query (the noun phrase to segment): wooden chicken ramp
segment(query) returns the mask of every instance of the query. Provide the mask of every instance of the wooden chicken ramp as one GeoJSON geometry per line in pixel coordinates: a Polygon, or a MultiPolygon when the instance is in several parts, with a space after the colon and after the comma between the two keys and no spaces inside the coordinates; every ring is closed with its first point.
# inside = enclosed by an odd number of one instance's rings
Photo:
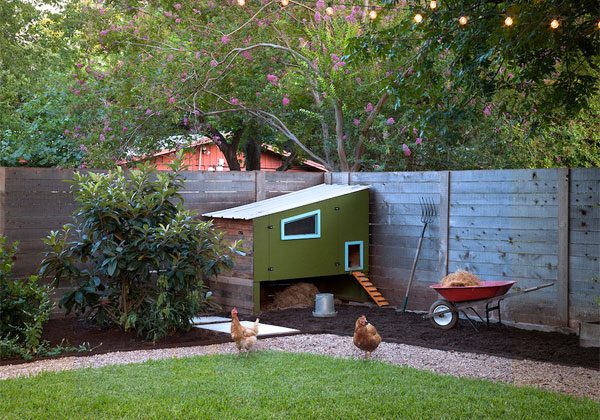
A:
{"type": "Polygon", "coordinates": [[[388,306],[389,302],[385,299],[365,274],[361,272],[356,271],[351,273],[354,277],[369,295],[376,304],[380,307],[388,306]]]}

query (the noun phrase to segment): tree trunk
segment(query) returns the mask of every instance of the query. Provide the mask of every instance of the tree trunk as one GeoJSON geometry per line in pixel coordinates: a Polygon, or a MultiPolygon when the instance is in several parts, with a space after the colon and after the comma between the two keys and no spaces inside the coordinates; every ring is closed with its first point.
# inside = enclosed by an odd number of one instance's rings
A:
{"type": "Polygon", "coordinates": [[[247,139],[244,146],[245,164],[246,171],[261,170],[261,150],[260,143],[256,141],[253,131],[247,139]]]}
{"type": "Polygon", "coordinates": [[[368,133],[370,128],[374,122],[376,117],[379,113],[384,105],[387,101],[389,97],[389,93],[386,92],[381,96],[376,105],[369,115],[367,119],[363,125],[360,130],[359,139],[355,150],[354,163],[352,169],[353,172],[356,172],[360,170],[362,156],[364,152],[364,140],[368,137],[368,133]]]}
{"type": "Polygon", "coordinates": [[[230,142],[228,143],[224,136],[215,128],[209,125],[207,131],[219,149],[224,155],[227,162],[228,166],[231,171],[240,171],[241,167],[237,157],[239,143],[244,129],[239,129],[234,131],[230,142]]]}
{"type": "Polygon", "coordinates": [[[341,171],[345,172],[349,171],[349,167],[345,150],[345,145],[343,121],[343,116],[342,103],[339,99],[334,106],[335,113],[336,131],[336,137],[337,149],[340,167],[341,171]]]}
{"type": "Polygon", "coordinates": [[[292,142],[288,142],[285,147],[284,150],[290,153],[289,155],[283,158],[282,163],[276,170],[277,171],[286,171],[292,167],[295,160],[297,156],[297,153],[293,143],[292,142]]]}

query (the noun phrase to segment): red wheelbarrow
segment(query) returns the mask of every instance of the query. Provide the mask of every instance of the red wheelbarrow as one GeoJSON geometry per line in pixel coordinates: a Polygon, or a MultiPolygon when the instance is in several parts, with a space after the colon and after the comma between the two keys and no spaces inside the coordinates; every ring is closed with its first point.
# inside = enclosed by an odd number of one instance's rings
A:
{"type": "Polygon", "coordinates": [[[423,318],[429,318],[435,327],[446,330],[450,329],[456,325],[461,312],[477,331],[477,328],[465,310],[470,309],[484,323],[483,319],[473,306],[477,304],[485,304],[487,325],[489,328],[490,320],[490,313],[497,311],[498,317],[498,322],[501,323],[501,319],[500,302],[505,299],[538,290],[543,288],[552,286],[555,283],[549,283],[538,286],[520,290],[516,292],[507,294],[508,290],[512,287],[515,281],[483,281],[477,286],[455,287],[448,287],[438,284],[430,286],[440,294],[444,299],[439,299],[433,303],[428,314],[423,318]]]}

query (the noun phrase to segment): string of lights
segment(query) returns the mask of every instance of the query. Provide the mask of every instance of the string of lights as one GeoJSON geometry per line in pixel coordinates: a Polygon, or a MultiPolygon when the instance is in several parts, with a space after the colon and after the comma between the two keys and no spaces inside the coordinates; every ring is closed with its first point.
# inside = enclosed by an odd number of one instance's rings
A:
{"type": "MultiPolygon", "coordinates": [[[[340,3],[338,6],[342,5],[347,6],[360,7],[368,10],[368,16],[371,20],[375,20],[378,16],[377,10],[382,7],[378,6],[361,4],[363,5],[352,5],[345,3],[340,3]]],[[[333,16],[336,12],[334,3],[330,1],[325,8],[325,13],[329,16],[333,16]]],[[[549,27],[554,30],[559,28],[561,25],[561,21],[556,18],[551,18],[548,23],[549,27]]],[[[456,19],[460,26],[466,26],[469,22],[469,16],[462,14],[456,19]]],[[[510,15],[506,15],[503,21],[503,25],[507,27],[513,26],[515,22],[514,17],[510,15]]],[[[425,15],[422,13],[416,13],[413,17],[413,21],[418,24],[425,20],[425,15]]],[[[434,0],[428,1],[428,6],[431,11],[435,11],[438,7],[438,1],[434,0]]],[[[278,2],[282,7],[286,7],[293,3],[299,4],[295,1],[285,0],[279,0],[278,2]]],[[[245,6],[247,2],[246,0],[237,0],[237,4],[240,6],[245,6]]],[[[596,24],[597,28],[600,29],[600,18],[596,24]]],[[[388,10],[399,9],[401,7],[393,7],[391,8],[387,8],[388,10]]]]}

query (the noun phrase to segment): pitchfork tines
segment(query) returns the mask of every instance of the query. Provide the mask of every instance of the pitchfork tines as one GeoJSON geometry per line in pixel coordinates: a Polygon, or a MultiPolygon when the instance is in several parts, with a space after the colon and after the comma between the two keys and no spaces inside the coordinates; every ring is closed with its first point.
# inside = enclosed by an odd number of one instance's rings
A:
{"type": "Polygon", "coordinates": [[[421,213],[421,223],[428,224],[433,222],[437,214],[436,207],[433,201],[433,199],[420,197],[421,213]]]}
{"type": "Polygon", "coordinates": [[[412,266],[408,283],[406,290],[402,312],[405,312],[407,307],[408,299],[411,286],[414,276],[426,228],[428,224],[433,222],[437,214],[436,207],[432,199],[420,197],[421,213],[421,220],[424,225],[418,242],[416,253],[412,266]]]}

